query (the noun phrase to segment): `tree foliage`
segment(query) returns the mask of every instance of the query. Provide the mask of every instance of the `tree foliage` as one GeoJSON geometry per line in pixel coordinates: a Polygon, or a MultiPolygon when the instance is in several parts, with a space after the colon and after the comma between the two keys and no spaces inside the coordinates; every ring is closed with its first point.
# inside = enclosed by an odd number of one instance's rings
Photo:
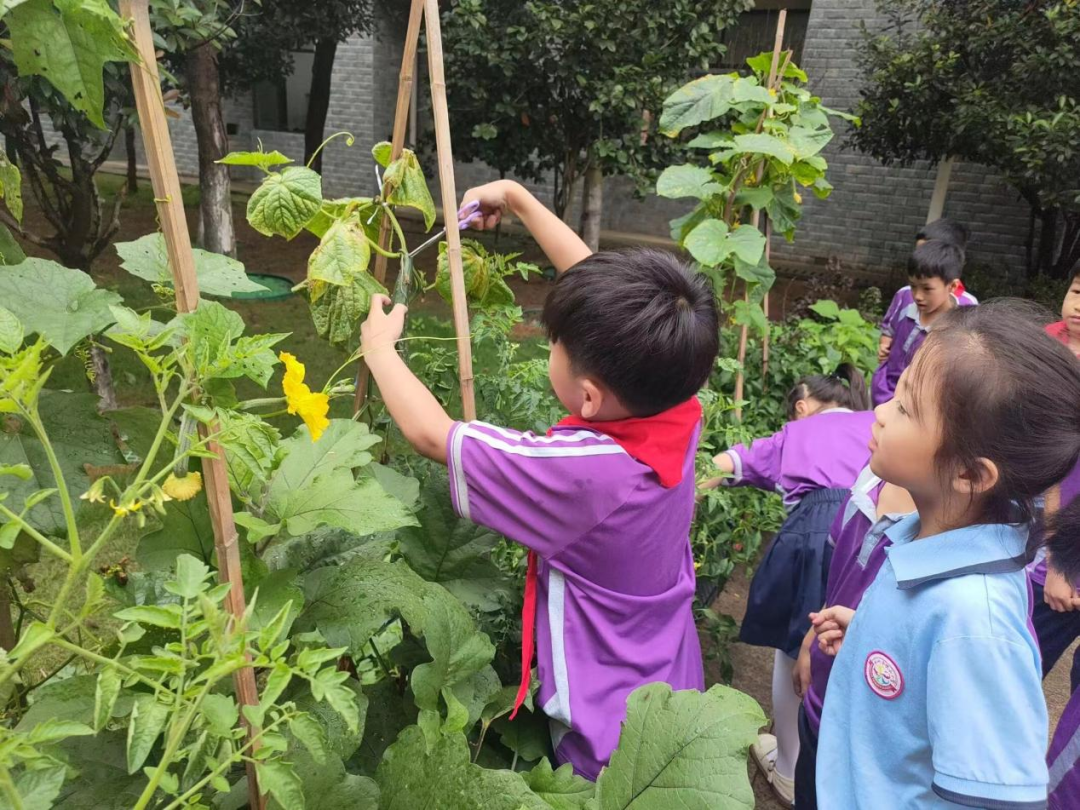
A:
{"type": "Polygon", "coordinates": [[[753,4],[748,0],[674,0],[658,6],[648,0],[592,0],[578,4],[548,0],[456,0],[443,14],[448,99],[459,135],[454,140],[459,159],[484,161],[501,172],[539,181],[554,171],[556,179],[555,210],[563,212],[574,180],[593,162],[607,174],[634,177],[644,194],[658,169],[672,161],[677,145],[656,135],[655,119],[666,96],[696,69],[705,69],[725,51],[719,34],[753,4]]]}
{"type": "Polygon", "coordinates": [[[1022,4],[1008,0],[970,0],[941,3],[928,0],[882,0],[890,22],[881,33],[866,32],[861,64],[863,83],[858,111],[864,125],[850,137],[855,146],[887,163],[953,157],[992,168],[1019,192],[1042,225],[1037,254],[1029,244],[1028,270],[1063,277],[1080,261],[1080,7],[1075,0],[1034,0],[1022,4]]]}

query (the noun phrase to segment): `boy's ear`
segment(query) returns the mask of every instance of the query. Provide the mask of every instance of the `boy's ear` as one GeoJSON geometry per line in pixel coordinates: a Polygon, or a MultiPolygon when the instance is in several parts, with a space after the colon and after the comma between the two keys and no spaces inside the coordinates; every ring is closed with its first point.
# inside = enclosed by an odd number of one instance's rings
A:
{"type": "Polygon", "coordinates": [[[987,493],[997,485],[1000,477],[1000,471],[996,464],[988,458],[980,457],[976,461],[972,468],[959,472],[953,480],[953,488],[959,493],[970,497],[987,493]]]}
{"type": "Polygon", "coordinates": [[[955,295],[958,289],[960,284],[960,280],[959,279],[946,283],[946,290],[951,294],[955,295]]]}
{"type": "Polygon", "coordinates": [[[593,420],[600,413],[603,406],[606,392],[603,387],[599,385],[590,378],[585,377],[581,379],[580,383],[583,396],[583,401],[581,407],[581,418],[588,420],[593,420]]]}

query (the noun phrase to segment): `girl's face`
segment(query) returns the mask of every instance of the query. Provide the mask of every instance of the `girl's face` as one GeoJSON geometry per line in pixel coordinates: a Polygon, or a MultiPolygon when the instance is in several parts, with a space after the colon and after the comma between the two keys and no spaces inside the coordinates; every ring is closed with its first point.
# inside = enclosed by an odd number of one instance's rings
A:
{"type": "Polygon", "coordinates": [[[1061,316],[1066,325],[1068,333],[1072,336],[1080,338],[1080,276],[1073,279],[1063,301],[1061,312],[1061,316]]]}
{"type": "Polygon", "coordinates": [[[923,382],[916,391],[911,387],[912,373],[920,363],[933,363],[935,354],[920,352],[912,365],[904,371],[898,383],[894,398],[875,409],[876,421],[872,428],[870,467],[873,473],[887,482],[916,493],[933,491],[940,488],[935,467],[937,454],[942,438],[939,409],[935,398],[926,393],[936,375],[931,367],[920,371],[923,382]]]}

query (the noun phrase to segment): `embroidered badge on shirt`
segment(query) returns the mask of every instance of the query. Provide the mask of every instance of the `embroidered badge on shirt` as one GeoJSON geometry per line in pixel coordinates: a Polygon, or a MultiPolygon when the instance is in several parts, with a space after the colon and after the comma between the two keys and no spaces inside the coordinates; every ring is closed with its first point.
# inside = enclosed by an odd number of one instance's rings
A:
{"type": "Polygon", "coordinates": [[[873,651],[867,656],[864,667],[865,678],[871,690],[876,694],[884,699],[891,700],[899,696],[903,690],[903,676],[897,664],[885,653],[878,651],[873,651]]]}

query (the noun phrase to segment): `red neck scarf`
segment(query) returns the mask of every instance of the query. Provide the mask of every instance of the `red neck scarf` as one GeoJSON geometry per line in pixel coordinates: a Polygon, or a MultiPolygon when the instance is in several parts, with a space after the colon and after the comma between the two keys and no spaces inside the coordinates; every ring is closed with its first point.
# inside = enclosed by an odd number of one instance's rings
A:
{"type": "MultiPolygon", "coordinates": [[[[698,399],[694,397],[670,409],[649,417],[634,417],[621,420],[595,422],[572,416],[564,418],[555,427],[577,427],[586,428],[611,438],[632,458],[652,469],[664,488],[673,488],[682,482],[686,455],[693,435],[702,418],[702,408],[698,399]]],[[[510,720],[514,718],[529,693],[534,644],[537,589],[537,558],[534,552],[529,551],[522,619],[522,672],[520,686],[510,720]]]]}

